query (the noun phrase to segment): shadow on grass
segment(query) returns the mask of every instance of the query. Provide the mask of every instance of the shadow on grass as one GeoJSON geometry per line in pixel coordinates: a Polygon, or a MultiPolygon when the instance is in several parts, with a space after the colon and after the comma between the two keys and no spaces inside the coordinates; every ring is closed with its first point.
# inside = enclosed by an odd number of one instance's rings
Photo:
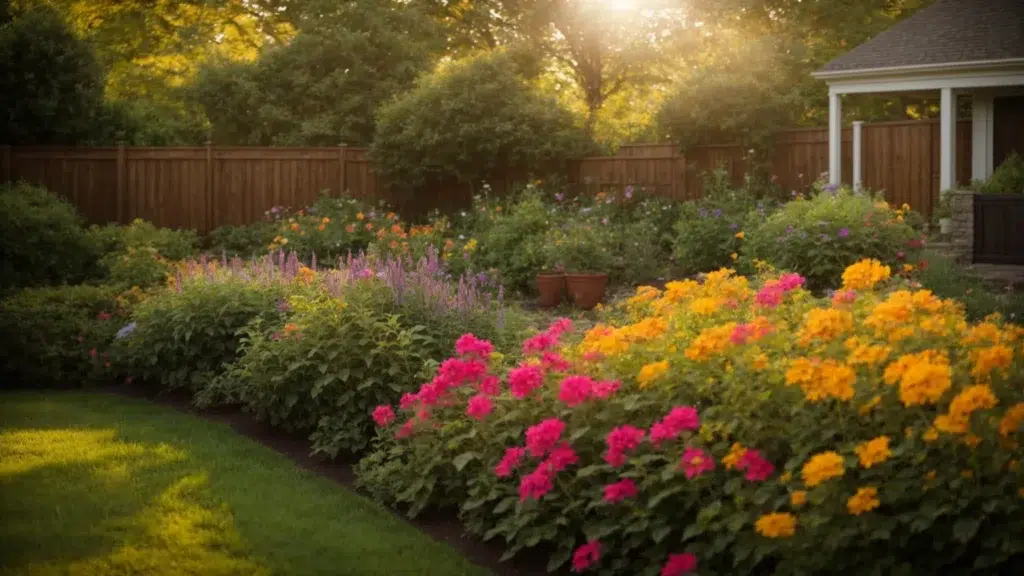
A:
{"type": "Polygon", "coordinates": [[[132,573],[159,574],[254,574],[264,571],[245,557],[245,548],[233,527],[230,515],[207,495],[207,476],[189,470],[187,453],[164,443],[129,443],[120,441],[114,429],[36,428],[6,428],[0,436],[0,567],[15,573],[63,573],[86,574],[132,573]]]}

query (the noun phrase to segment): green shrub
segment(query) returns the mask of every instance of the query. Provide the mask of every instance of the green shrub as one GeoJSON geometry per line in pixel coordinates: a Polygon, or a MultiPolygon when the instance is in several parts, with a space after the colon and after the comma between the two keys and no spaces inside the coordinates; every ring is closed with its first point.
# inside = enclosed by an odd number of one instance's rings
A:
{"type": "Polygon", "coordinates": [[[131,247],[123,251],[106,254],[101,260],[101,265],[105,269],[108,281],[126,288],[136,286],[144,288],[165,284],[172,269],[172,265],[154,248],[146,247],[137,249],[131,247]]]}
{"type": "Polygon", "coordinates": [[[984,193],[993,193],[1012,194],[1024,193],[1024,159],[1016,152],[1012,152],[993,173],[989,180],[978,184],[977,191],[984,193]]]}
{"type": "Polygon", "coordinates": [[[402,393],[412,391],[420,380],[420,373],[427,361],[441,354],[423,326],[405,326],[398,316],[387,312],[389,295],[372,281],[346,289],[343,300],[321,294],[309,300],[298,298],[290,299],[294,312],[283,327],[271,331],[261,324],[254,324],[243,332],[242,354],[232,370],[232,377],[237,378],[241,402],[260,419],[289,431],[311,433],[313,450],[334,457],[340,452],[354,452],[366,447],[372,435],[371,409],[381,403],[397,401],[402,393]]]}
{"type": "Polygon", "coordinates": [[[16,293],[0,302],[0,345],[3,360],[1,364],[3,387],[75,387],[104,381],[112,376],[108,360],[108,349],[115,335],[125,324],[128,311],[117,302],[118,288],[111,286],[72,286],[29,288],[16,293]]]}
{"type": "Polygon", "coordinates": [[[308,260],[314,255],[322,261],[328,261],[366,250],[381,230],[385,230],[397,223],[399,217],[382,203],[375,207],[354,198],[322,196],[312,206],[299,210],[294,214],[281,218],[276,222],[277,232],[268,246],[269,250],[284,250],[294,252],[301,258],[308,260]]]}
{"type": "Polygon", "coordinates": [[[69,203],[42,188],[22,183],[0,185],[0,235],[3,239],[0,255],[2,255],[2,274],[0,278],[0,292],[19,287],[80,282],[96,274],[97,248],[84,227],[82,220],[69,203]]]}
{"type": "Polygon", "coordinates": [[[918,265],[912,277],[925,288],[942,298],[955,298],[964,304],[967,317],[973,321],[978,321],[993,313],[998,313],[1011,322],[1021,323],[1024,319],[1024,295],[1008,290],[997,291],[990,287],[980,278],[951,258],[939,253],[926,251],[921,257],[921,265],[918,265]]]}
{"type": "Polygon", "coordinates": [[[282,286],[275,284],[258,284],[233,277],[208,279],[200,277],[182,282],[178,289],[169,289],[142,302],[132,314],[130,333],[117,341],[112,354],[119,372],[134,379],[166,389],[183,388],[198,391],[211,382],[225,365],[235,360],[240,338],[238,332],[256,318],[262,318],[269,322],[277,322],[281,319],[277,304],[283,294],[282,286]]]}
{"type": "Polygon", "coordinates": [[[918,235],[905,221],[906,209],[892,209],[887,203],[868,194],[826,186],[824,190],[807,199],[800,197],[786,204],[760,226],[748,230],[743,245],[743,257],[764,261],[779,269],[800,273],[805,277],[809,288],[819,290],[838,287],[844,269],[858,260],[873,258],[897,268],[920,246],[918,235]]]}
{"type": "Polygon", "coordinates": [[[563,269],[568,273],[610,273],[615,258],[612,251],[615,243],[615,232],[607,221],[594,223],[580,219],[569,219],[560,226],[551,228],[544,237],[544,260],[556,268],[563,269]]]}
{"type": "Polygon", "coordinates": [[[92,226],[89,231],[94,241],[105,253],[125,251],[129,249],[153,249],[162,257],[171,260],[182,260],[195,256],[198,252],[199,238],[194,230],[178,230],[167,228],[159,228],[148,222],[141,219],[137,219],[127,226],[112,224],[105,226],[92,226]]]}
{"type": "Polygon", "coordinates": [[[209,234],[208,239],[213,254],[218,255],[225,254],[229,257],[237,257],[247,258],[264,254],[277,234],[280,225],[270,221],[262,221],[242,226],[222,226],[215,229],[209,234]]]}
{"type": "Polygon", "coordinates": [[[539,271],[549,265],[544,248],[547,231],[558,222],[554,210],[547,205],[539,194],[527,192],[516,202],[487,222],[488,226],[478,228],[479,234],[466,239],[467,256],[471,261],[472,269],[496,271],[503,286],[514,291],[526,293],[534,290],[534,278],[539,271]]]}

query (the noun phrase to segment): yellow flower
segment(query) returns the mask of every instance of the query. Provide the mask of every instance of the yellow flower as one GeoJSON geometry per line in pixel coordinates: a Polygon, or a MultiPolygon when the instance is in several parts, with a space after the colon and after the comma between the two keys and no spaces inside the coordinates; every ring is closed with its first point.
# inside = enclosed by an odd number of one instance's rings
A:
{"type": "Polygon", "coordinates": [[[794,535],[797,523],[797,519],[794,515],[787,513],[772,513],[761,516],[756,522],[755,527],[756,531],[763,536],[770,538],[779,538],[790,537],[794,535]]]}
{"type": "Polygon", "coordinates": [[[903,267],[903,271],[908,273],[913,271],[915,267],[911,264],[904,264],[903,267]]]}
{"type": "Polygon", "coordinates": [[[735,238],[740,239],[744,239],[745,235],[746,234],[742,231],[740,231],[735,234],[735,238]]]}
{"type": "Polygon", "coordinates": [[[998,400],[993,393],[990,387],[986,385],[973,385],[964,389],[954,397],[950,404],[949,410],[950,414],[961,415],[967,416],[977,410],[994,408],[998,404],[998,400]]]}
{"type": "Polygon", "coordinates": [[[815,340],[829,341],[852,329],[853,325],[853,316],[849,311],[827,308],[814,308],[806,314],[804,323],[797,335],[798,342],[805,347],[815,340]]]}
{"type": "Polygon", "coordinates": [[[833,451],[827,451],[813,456],[803,467],[801,473],[804,481],[806,485],[811,487],[816,486],[829,479],[842,476],[844,473],[844,463],[842,457],[837,453],[833,451]]]}
{"type": "Polygon", "coordinates": [[[293,231],[297,231],[301,228],[300,227],[299,223],[295,222],[293,222],[290,227],[291,230],[293,231]]]}
{"type": "Polygon", "coordinates": [[[891,451],[889,446],[890,440],[888,436],[879,436],[867,442],[859,444],[855,449],[861,465],[865,468],[870,468],[887,460],[891,455],[891,451]]]}
{"type": "Polygon", "coordinates": [[[859,515],[865,512],[878,508],[880,504],[876,488],[872,487],[861,487],[854,496],[850,497],[847,502],[847,508],[850,513],[854,515],[859,515]]]}
{"type": "Polygon", "coordinates": [[[963,440],[964,444],[973,449],[974,449],[982,442],[982,438],[976,435],[972,434],[968,434],[963,440]]]}
{"type": "Polygon", "coordinates": [[[793,507],[799,507],[805,504],[806,500],[807,492],[803,490],[797,490],[792,493],[790,497],[790,502],[793,507]]]}
{"type": "Polygon", "coordinates": [[[752,368],[756,371],[761,371],[768,367],[769,361],[768,357],[762,353],[757,355],[754,359],[752,363],[752,368]]]}
{"type": "Polygon", "coordinates": [[[868,402],[863,405],[859,408],[859,414],[862,416],[866,416],[876,407],[881,404],[881,396],[875,396],[868,402]]]}
{"type": "Polygon", "coordinates": [[[690,309],[694,314],[705,315],[712,314],[718,311],[724,303],[721,299],[717,298],[703,297],[694,300],[690,305],[690,309]]]}
{"type": "Polygon", "coordinates": [[[848,363],[856,365],[861,364],[872,366],[885,362],[892,350],[891,346],[858,344],[852,350],[847,360],[848,363]]]}
{"type": "Polygon", "coordinates": [[[785,375],[786,383],[790,385],[799,385],[803,391],[806,399],[811,402],[816,402],[830,398],[835,398],[846,401],[852,399],[854,393],[853,384],[856,379],[854,368],[831,359],[821,360],[816,358],[810,359],[801,357],[792,361],[785,375]]]}
{"type": "Polygon", "coordinates": [[[979,380],[987,380],[994,369],[999,368],[1005,371],[1012,364],[1014,355],[1012,348],[1003,344],[997,344],[990,347],[972,351],[971,355],[974,365],[970,374],[979,380]]]}
{"type": "Polygon", "coordinates": [[[926,442],[932,442],[938,439],[938,430],[934,427],[929,427],[929,429],[925,431],[922,435],[922,439],[926,442]]]}
{"type": "Polygon", "coordinates": [[[321,223],[325,225],[330,223],[330,218],[326,217],[324,217],[323,219],[322,217],[321,223]]]}
{"type": "Polygon", "coordinates": [[[881,264],[878,260],[872,259],[864,259],[846,268],[842,276],[844,288],[850,290],[869,290],[874,287],[877,283],[885,280],[889,278],[891,273],[890,268],[881,264]]]}
{"type": "Polygon", "coordinates": [[[930,481],[935,480],[937,473],[935,469],[929,471],[926,475],[926,479],[930,481]]]}
{"type": "Polygon", "coordinates": [[[363,220],[365,217],[363,213],[362,212],[358,212],[356,215],[357,220],[363,220]]]}
{"type": "Polygon", "coordinates": [[[722,463],[728,470],[734,469],[747,450],[740,443],[735,443],[731,446],[729,454],[722,458],[722,463]]]}
{"type": "Polygon", "coordinates": [[[791,480],[792,476],[791,472],[786,471],[788,472],[786,472],[781,475],[779,479],[781,483],[787,483],[791,480]]]}
{"type": "Polygon", "coordinates": [[[737,253],[734,252],[730,254],[730,258],[734,261],[735,261],[739,258],[738,257],[737,253]]]}
{"type": "Polygon", "coordinates": [[[999,432],[1003,437],[1007,437],[1018,432],[1024,422],[1024,403],[1018,403],[1007,409],[999,425],[999,432]]]}
{"type": "Polygon", "coordinates": [[[899,383],[899,396],[904,405],[909,406],[937,403],[943,394],[951,387],[952,373],[948,359],[944,353],[931,350],[927,350],[916,354],[904,355],[887,367],[884,373],[884,379],[890,385],[899,383]]]}
{"type": "Polygon", "coordinates": [[[736,323],[729,323],[721,326],[704,329],[690,344],[683,353],[690,360],[701,362],[709,360],[712,356],[720,354],[726,350],[731,343],[730,338],[736,326],[736,323]]]}
{"type": "Polygon", "coordinates": [[[652,382],[659,378],[667,372],[669,368],[669,363],[665,360],[648,364],[642,367],[637,378],[641,388],[645,388],[652,382]]]}

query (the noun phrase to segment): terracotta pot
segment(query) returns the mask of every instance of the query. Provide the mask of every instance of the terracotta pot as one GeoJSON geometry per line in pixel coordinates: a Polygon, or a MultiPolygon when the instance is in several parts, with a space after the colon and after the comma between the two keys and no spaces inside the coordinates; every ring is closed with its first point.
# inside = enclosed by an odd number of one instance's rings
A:
{"type": "Polygon", "coordinates": [[[536,277],[536,284],[539,294],[538,303],[540,307],[547,308],[551,308],[560,304],[564,297],[566,290],[566,278],[564,274],[538,274],[536,277]]]}
{"type": "Polygon", "coordinates": [[[608,274],[566,274],[566,281],[569,294],[574,304],[581,309],[588,310],[593,309],[596,305],[600,303],[605,293],[608,281],[608,274]]]}

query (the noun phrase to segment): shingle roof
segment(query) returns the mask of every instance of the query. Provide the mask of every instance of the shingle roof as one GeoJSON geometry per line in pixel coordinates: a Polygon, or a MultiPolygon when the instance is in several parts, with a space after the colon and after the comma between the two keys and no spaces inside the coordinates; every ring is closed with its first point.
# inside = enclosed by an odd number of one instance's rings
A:
{"type": "Polygon", "coordinates": [[[1024,0],[938,0],[932,5],[923,9],[866,42],[826,64],[819,72],[837,72],[908,66],[1024,58],[1024,0]]]}

